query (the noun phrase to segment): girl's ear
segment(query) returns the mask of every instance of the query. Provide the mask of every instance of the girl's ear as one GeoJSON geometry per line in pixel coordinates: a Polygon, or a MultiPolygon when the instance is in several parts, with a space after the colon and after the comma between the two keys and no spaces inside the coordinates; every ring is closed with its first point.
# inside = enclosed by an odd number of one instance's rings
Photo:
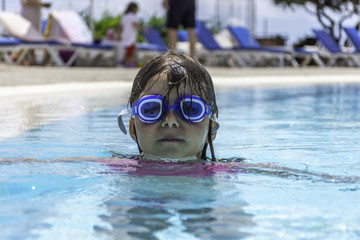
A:
{"type": "MultiPolygon", "coordinates": [[[[214,141],[216,137],[217,133],[217,131],[219,128],[219,124],[215,121],[211,121],[211,140],[214,141]]],[[[207,145],[209,143],[208,141],[208,137],[206,140],[207,145]]]]}
{"type": "Polygon", "coordinates": [[[135,128],[134,118],[130,118],[129,123],[129,132],[133,140],[137,143],[136,133],[135,128]]]}
{"type": "Polygon", "coordinates": [[[212,125],[211,128],[212,126],[211,130],[212,128],[211,133],[211,137],[212,141],[214,141],[216,137],[217,133],[218,128],[219,130],[219,125],[216,121],[212,121],[212,125]]]}

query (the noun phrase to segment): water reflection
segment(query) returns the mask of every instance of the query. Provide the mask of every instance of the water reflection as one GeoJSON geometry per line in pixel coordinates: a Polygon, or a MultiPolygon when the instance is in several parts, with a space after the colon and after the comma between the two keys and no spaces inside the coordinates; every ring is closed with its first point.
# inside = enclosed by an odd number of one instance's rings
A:
{"type": "Polygon", "coordinates": [[[71,117],[78,116],[87,113],[97,111],[122,104],[126,104],[128,87],[123,89],[111,89],[99,91],[83,91],[66,93],[62,92],[50,94],[32,95],[16,96],[4,97],[0,96],[0,140],[15,136],[25,131],[39,127],[71,117]]]}
{"type": "MultiPolygon", "coordinates": [[[[119,177],[113,181],[113,196],[104,203],[109,214],[100,216],[103,221],[111,224],[111,231],[96,225],[94,229],[100,234],[105,234],[114,238],[129,239],[135,238],[140,239],[239,239],[248,235],[242,228],[254,225],[253,216],[245,213],[244,208],[247,204],[241,199],[241,192],[237,191],[236,196],[233,200],[228,199],[229,196],[224,196],[215,173],[205,167],[201,169],[195,165],[189,172],[189,166],[185,166],[186,170],[190,175],[183,174],[179,176],[170,175],[174,173],[171,169],[169,176],[164,176],[164,167],[157,176],[154,169],[147,169],[151,165],[142,165],[130,174],[119,177]],[[146,171],[152,174],[145,175],[146,171]]],[[[182,167],[178,163],[177,172],[184,173],[182,167]]],[[[170,164],[169,168],[174,169],[170,164]]]]}

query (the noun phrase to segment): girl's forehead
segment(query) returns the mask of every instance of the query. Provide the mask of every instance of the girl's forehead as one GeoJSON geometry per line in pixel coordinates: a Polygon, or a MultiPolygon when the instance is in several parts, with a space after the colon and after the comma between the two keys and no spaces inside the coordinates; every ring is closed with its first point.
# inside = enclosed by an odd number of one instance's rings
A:
{"type": "MultiPolygon", "coordinates": [[[[149,80],[145,86],[139,97],[140,99],[142,96],[149,95],[164,95],[168,93],[169,87],[169,83],[166,74],[158,74],[149,80]]],[[[178,88],[173,88],[170,93],[175,92],[190,94],[191,92],[190,88],[189,87],[185,87],[185,83],[181,83],[178,88]]]]}

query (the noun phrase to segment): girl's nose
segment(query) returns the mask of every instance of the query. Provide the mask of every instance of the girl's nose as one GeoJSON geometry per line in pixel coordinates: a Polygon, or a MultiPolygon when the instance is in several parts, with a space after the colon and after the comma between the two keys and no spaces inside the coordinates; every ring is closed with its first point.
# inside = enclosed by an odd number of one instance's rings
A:
{"type": "Polygon", "coordinates": [[[177,117],[178,117],[176,112],[172,110],[171,110],[166,113],[164,118],[162,122],[162,127],[177,128],[179,128],[179,123],[177,117]]]}

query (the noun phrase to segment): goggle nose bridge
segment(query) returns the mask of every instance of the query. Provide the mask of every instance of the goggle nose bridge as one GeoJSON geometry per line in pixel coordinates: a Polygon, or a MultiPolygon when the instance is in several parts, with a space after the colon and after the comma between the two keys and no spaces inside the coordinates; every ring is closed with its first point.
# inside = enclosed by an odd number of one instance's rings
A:
{"type": "Polygon", "coordinates": [[[165,105],[163,112],[165,113],[171,110],[175,111],[179,113],[178,110],[177,104],[173,105],[165,105]]]}

